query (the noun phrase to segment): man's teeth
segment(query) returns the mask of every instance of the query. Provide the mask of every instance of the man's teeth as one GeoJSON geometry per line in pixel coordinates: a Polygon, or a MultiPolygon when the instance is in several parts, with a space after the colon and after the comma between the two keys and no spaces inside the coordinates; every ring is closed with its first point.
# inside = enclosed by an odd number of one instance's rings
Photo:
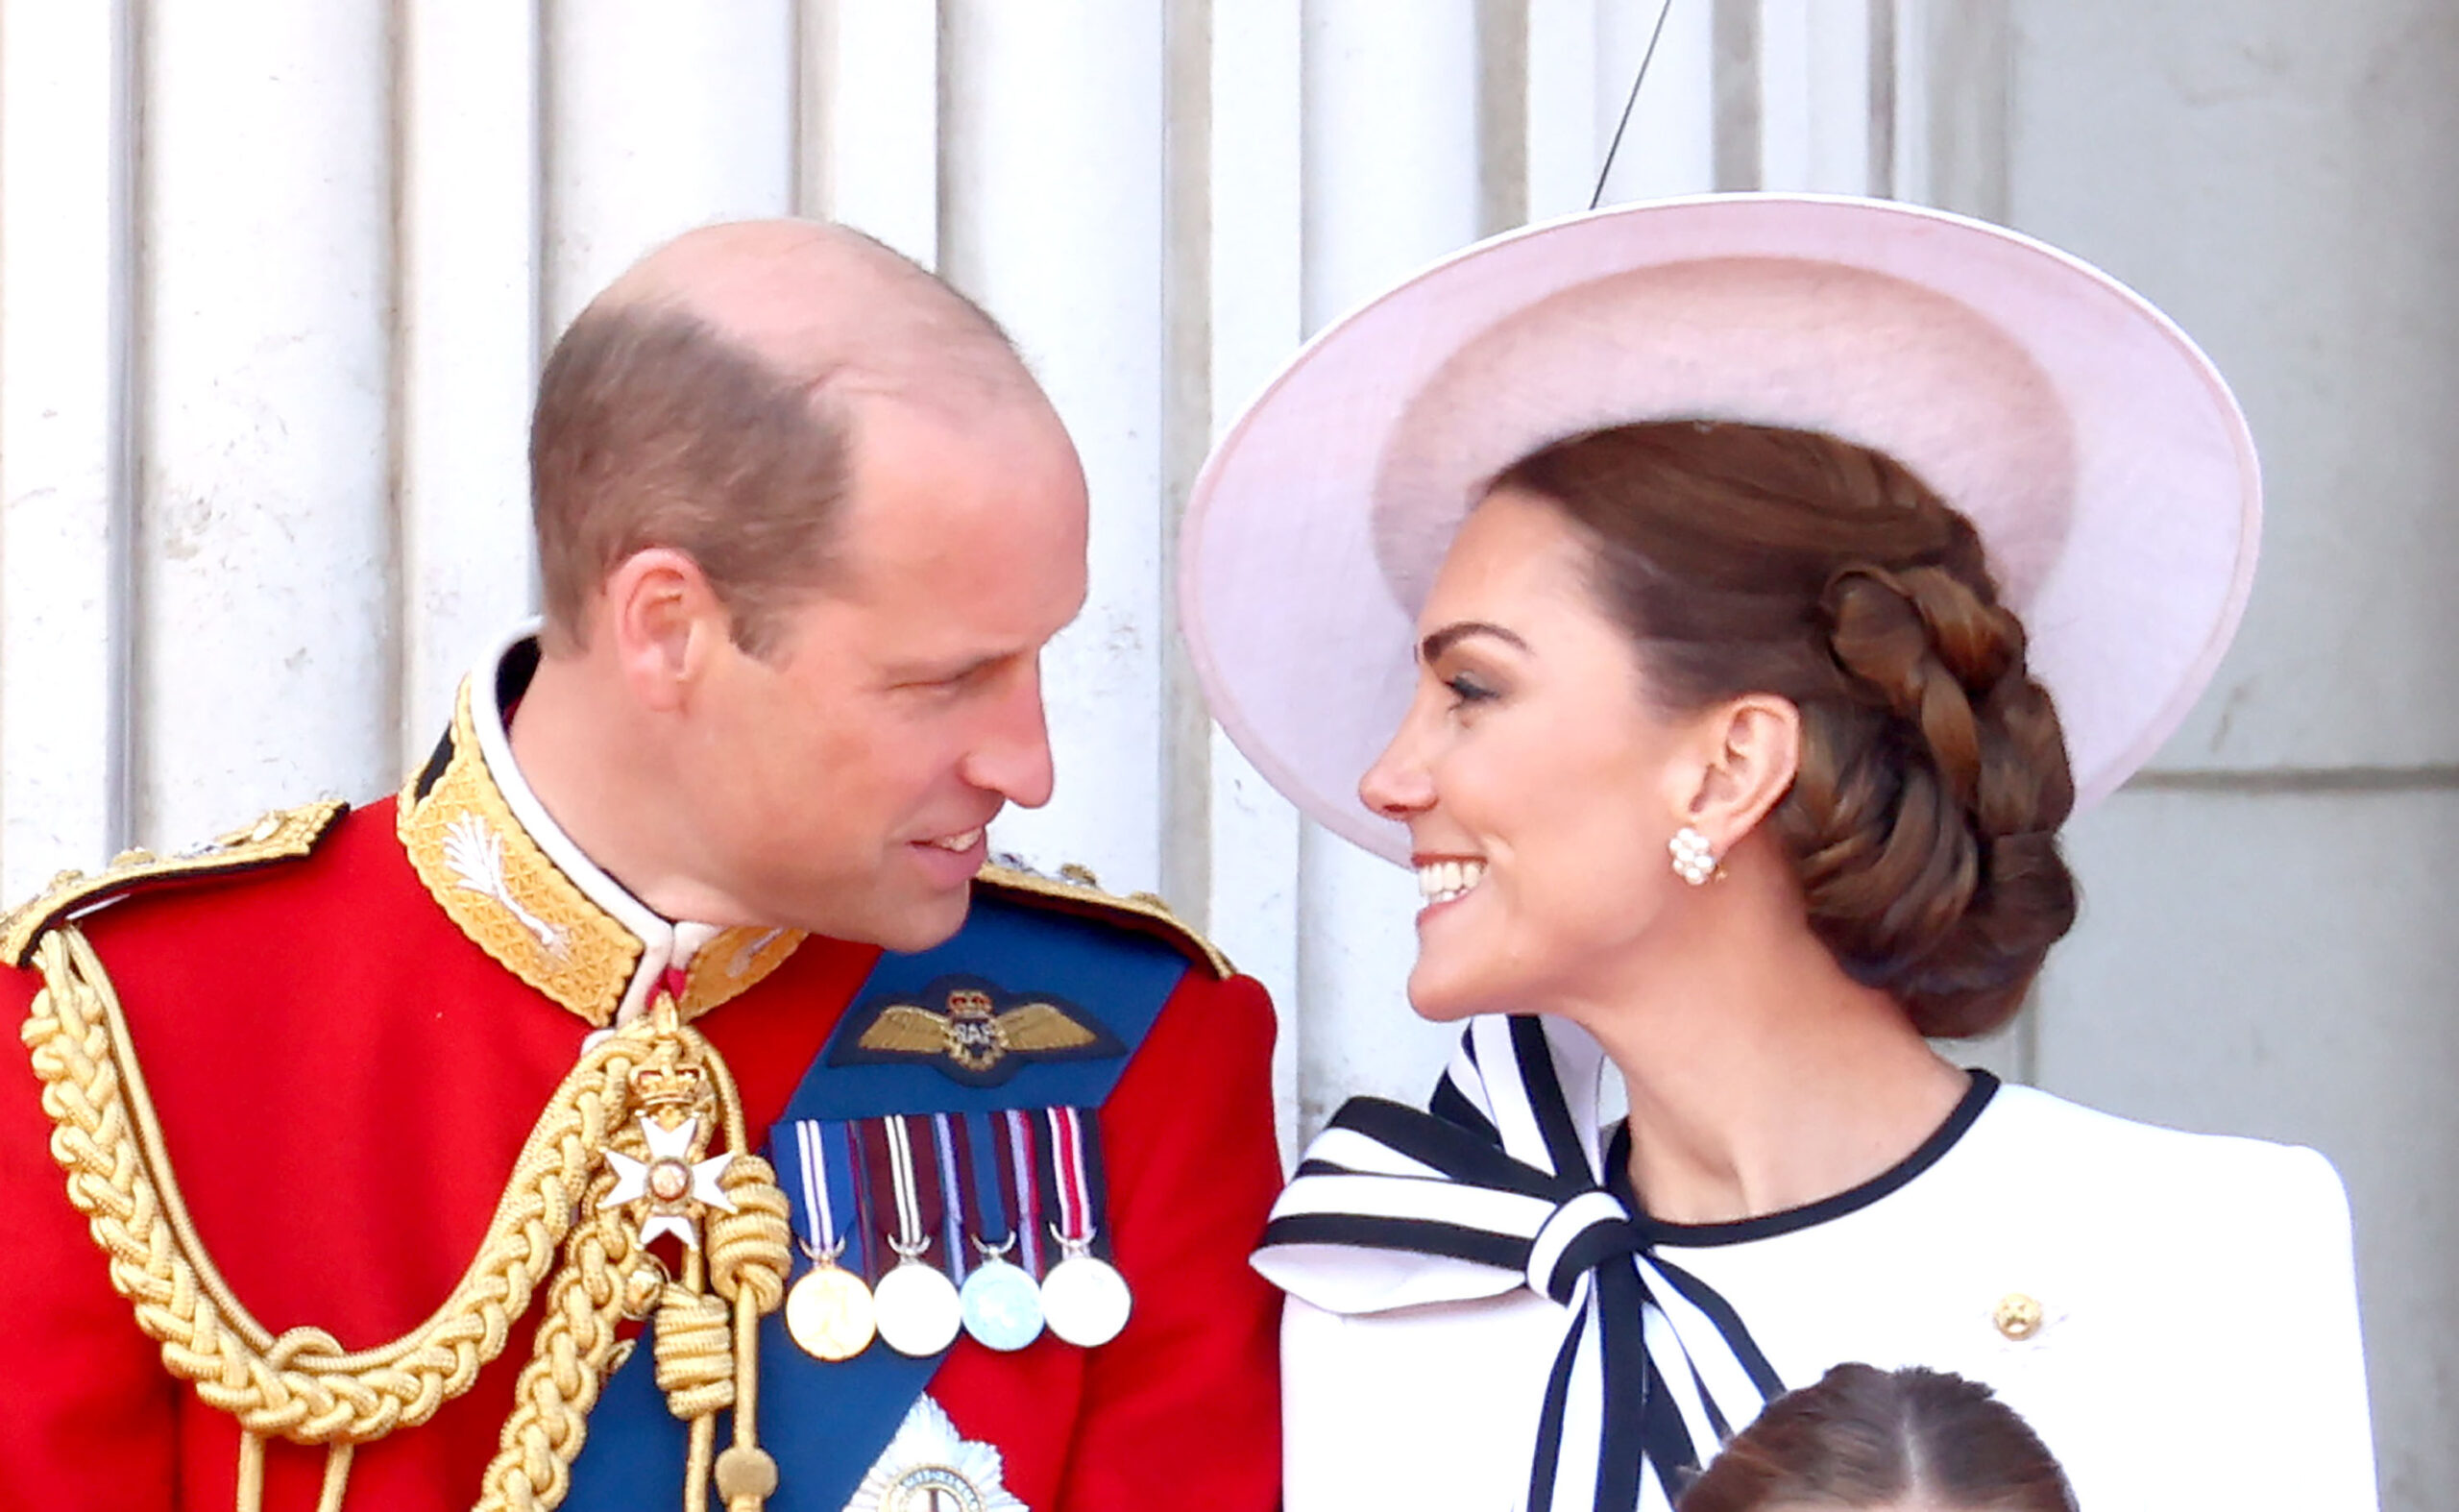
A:
{"type": "Polygon", "coordinates": [[[933,846],[960,853],[970,849],[984,838],[984,827],[978,827],[960,834],[937,839],[924,842],[933,846]]]}
{"type": "Polygon", "coordinates": [[[1476,885],[1486,871],[1486,864],[1476,860],[1447,860],[1423,864],[1416,869],[1422,896],[1427,904],[1449,902],[1463,895],[1476,885]]]}

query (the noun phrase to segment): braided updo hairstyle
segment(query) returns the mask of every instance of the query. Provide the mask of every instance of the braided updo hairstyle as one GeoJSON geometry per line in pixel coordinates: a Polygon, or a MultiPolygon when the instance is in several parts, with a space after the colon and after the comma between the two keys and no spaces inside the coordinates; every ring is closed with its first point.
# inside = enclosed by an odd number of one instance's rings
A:
{"type": "Polygon", "coordinates": [[[1672,714],[1757,692],[1786,697],[1801,711],[1800,769],[1770,823],[1795,864],[1812,928],[1853,980],[1893,995],[1924,1036],[1958,1038],[1989,1033],[2013,1017],[2049,947],[2072,926],[2077,893],[2056,838],[2074,802],[2065,747],[2049,695],[2026,671],[2024,627],[2000,602],[1973,524],[1891,457],[1822,433],[1741,424],[1679,421],[1616,427],[1570,437],[1522,459],[1496,480],[1549,500],[1593,538],[1597,598],[1636,642],[1651,694],[1672,714]]]}

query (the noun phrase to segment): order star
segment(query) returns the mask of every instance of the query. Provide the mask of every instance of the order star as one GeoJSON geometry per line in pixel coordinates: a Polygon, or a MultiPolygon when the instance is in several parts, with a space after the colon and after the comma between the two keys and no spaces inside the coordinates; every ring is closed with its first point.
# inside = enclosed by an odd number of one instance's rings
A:
{"type": "Polygon", "coordinates": [[[684,1203],[691,1200],[730,1212],[737,1210],[718,1183],[733,1158],[731,1151],[692,1163],[687,1156],[698,1125],[694,1116],[670,1130],[643,1113],[638,1119],[650,1155],[645,1162],[609,1148],[604,1152],[619,1180],[600,1205],[602,1209],[644,1199],[650,1201],[652,1215],[642,1231],[642,1243],[651,1242],[662,1233],[672,1233],[686,1244],[696,1245],[696,1233],[685,1213],[684,1203]]]}

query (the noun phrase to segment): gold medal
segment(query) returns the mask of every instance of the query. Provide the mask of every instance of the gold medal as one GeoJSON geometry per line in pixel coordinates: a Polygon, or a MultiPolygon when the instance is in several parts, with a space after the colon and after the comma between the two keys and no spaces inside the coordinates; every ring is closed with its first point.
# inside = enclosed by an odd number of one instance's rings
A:
{"type": "Polygon", "coordinates": [[[875,1301],[862,1278],[839,1265],[834,1251],[815,1255],[816,1265],[790,1288],[783,1307],[786,1329],[799,1347],[818,1360],[835,1363],[855,1357],[867,1348],[877,1330],[875,1301]]]}
{"type": "Polygon", "coordinates": [[[814,1266],[790,1287],[782,1310],[789,1336],[808,1354],[823,1362],[841,1362],[863,1353],[877,1334],[877,1309],[874,1295],[860,1274],[839,1263],[847,1249],[848,1236],[840,1232],[836,1218],[847,1178],[841,1170],[836,1181],[840,1190],[832,1194],[829,1166],[832,1141],[839,1160],[843,1160],[842,1128],[804,1119],[791,1126],[799,1166],[803,1219],[812,1235],[797,1242],[814,1266]]]}

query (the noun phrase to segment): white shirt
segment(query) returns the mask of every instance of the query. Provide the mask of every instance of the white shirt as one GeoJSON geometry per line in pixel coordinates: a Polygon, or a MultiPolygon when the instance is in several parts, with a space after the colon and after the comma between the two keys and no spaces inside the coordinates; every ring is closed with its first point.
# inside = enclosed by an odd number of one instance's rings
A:
{"type": "MultiPolygon", "coordinates": [[[[1795,1211],[1736,1224],[1671,1228],[1653,1253],[1703,1280],[1732,1305],[1789,1389],[1813,1383],[1837,1362],[1931,1366],[1984,1381],[2032,1424],[2066,1469],[2084,1512],[2176,1512],[2185,1508],[2371,1510],[2376,1503],[2346,1197],[2335,1172],[2318,1153],[2246,1139],[2189,1134],[2115,1118],[2026,1087],[2005,1086],[1960,1134],[1861,1188],[1795,1211]],[[2042,1323],[2030,1338],[2009,1338],[1994,1316],[2016,1294],[2037,1302],[2042,1323]]],[[[1526,1288],[1360,1311],[1362,1295],[1424,1297],[1444,1286],[1445,1261],[1400,1280],[1389,1256],[1357,1251],[1353,1285],[1313,1260],[1303,1276],[1258,1265],[1291,1290],[1283,1333],[1288,1512],[1362,1508],[1511,1509],[1522,1506],[1542,1390],[1564,1331],[1564,1308],[1526,1288]]]]}

